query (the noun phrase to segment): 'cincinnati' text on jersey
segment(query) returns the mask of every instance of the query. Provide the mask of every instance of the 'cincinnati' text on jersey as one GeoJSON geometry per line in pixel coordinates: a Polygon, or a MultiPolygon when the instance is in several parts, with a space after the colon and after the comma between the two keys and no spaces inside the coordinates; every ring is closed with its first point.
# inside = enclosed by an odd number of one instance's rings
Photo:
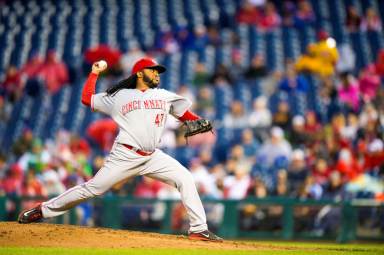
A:
{"type": "Polygon", "coordinates": [[[147,100],[134,100],[127,103],[122,106],[121,111],[123,115],[124,115],[134,110],[143,109],[160,109],[165,111],[166,109],[166,102],[165,100],[149,99],[147,100]]]}

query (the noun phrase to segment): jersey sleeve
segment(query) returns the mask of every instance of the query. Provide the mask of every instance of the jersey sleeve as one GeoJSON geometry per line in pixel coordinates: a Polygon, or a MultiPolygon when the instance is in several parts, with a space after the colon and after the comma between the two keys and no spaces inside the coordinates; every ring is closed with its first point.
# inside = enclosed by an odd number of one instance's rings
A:
{"type": "Polygon", "coordinates": [[[171,103],[170,112],[168,112],[177,118],[181,117],[191,106],[192,104],[190,100],[184,97],[178,95],[174,93],[167,91],[168,101],[171,103]]]}
{"type": "Polygon", "coordinates": [[[95,94],[92,96],[91,105],[93,111],[97,111],[110,115],[112,114],[112,111],[114,103],[114,97],[108,96],[107,93],[104,92],[102,93],[95,94]]]}

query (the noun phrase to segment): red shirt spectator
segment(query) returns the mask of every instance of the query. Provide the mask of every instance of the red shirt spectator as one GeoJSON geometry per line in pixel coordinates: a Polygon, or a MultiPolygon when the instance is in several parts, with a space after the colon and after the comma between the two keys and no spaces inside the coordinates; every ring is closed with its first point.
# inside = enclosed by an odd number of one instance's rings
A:
{"type": "Polygon", "coordinates": [[[353,179],[363,172],[362,170],[364,170],[362,168],[357,161],[353,156],[350,150],[346,149],[342,149],[339,155],[339,159],[336,165],[336,170],[340,172],[344,177],[345,180],[348,181],[353,179]]]}
{"type": "Polygon", "coordinates": [[[15,66],[10,66],[7,71],[5,79],[1,84],[0,88],[4,91],[5,95],[6,95],[12,99],[18,99],[21,94],[23,86],[23,79],[22,81],[21,73],[17,70],[15,66]]]}
{"type": "Polygon", "coordinates": [[[33,171],[34,170],[29,170],[25,179],[22,186],[21,191],[21,195],[26,196],[46,196],[47,194],[45,189],[38,179],[36,177],[33,171]]]}
{"type": "Polygon", "coordinates": [[[384,77],[384,49],[381,49],[378,55],[378,57],[376,63],[376,70],[377,74],[378,74],[382,77],[384,77]]]}
{"type": "Polygon", "coordinates": [[[328,182],[330,174],[332,170],[325,159],[321,158],[319,158],[316,162],[312,170],[312,175],[314,178],[316,183],[323,185],[324,184],[328,182]]]}
{"type": "Polygon", "coordinates": [[[85,139],[74,135],[74,136],[71,137],[70,145],[70,149],[73,154],[83,153],[85,156],[89,156],[91,151],[88,143],[85,139]]]}
{"type": "Polygon", "coordinates": [[[39,75],[44,62],[43,57],[37,54],[36,54],[25,64],[21,71],[22,73],[27,75],[29,79],[30,78],[33,78],[38,76],[39,75]]]}
{"type": "Polygon", "coordinates": [[[260,17],[260,13],[258,9],[248,1],[245,1],[243,5],[241,7],[236,16],[236,19],[238,23],[253,25],[255,25],[260,22],[259,21],[260,17]]]}
{"type": "Polygon", "coordinates": [[[17,164],[13,164],[8,171],[6,176],[0,183],[1,189],[7,194],[19,194],[21,190],[21,188],[23,177],[23,173],[21,167],[17,164]]]}
{"type": "Polygon", "coordinates": [[[109,151],[112,147],[113,142],[116,135],[118,131],[118,127],[116,123],[111,119],[102,119],[94,122],[89,125],[87,129],[87,135],[92,139],[105,151],[109,151]]]}
{"type": "Polygon", "coordinates": [[[93,63],[102,59],[106,61],[109,67],[110,66],[111,67],[119,63],[122,54],[121,53],[118,49],[115,49],[107,45],[99,45],[99,46],[92,48],[91,48],[86,51],[84,56],[86,61],[89,63],[93,63]]]}
{"type": "Polygon", "coordinates": [[[378,88],[380,87],[380,77],[376,72],[375,66],[374,64],[370,64],[363,70],[360,76],[359,83],[359,88],[364,100],[366,101],[370,101],[376,96],[378,88]]]}
{"type": "Polygon", "coordinates": [[[268,2],[265,7],[264,15],[262,16],[259,26],[265,30],[272,30],[279,26],[281,23],[281,19],[279,15],[276,11],[274,4],[270,2],[268,2]]]}
{"type": "Polygon", "coordinates": [[[53,94],[59,91],[65,83],[69,81],[68,71],[66,66],[63,62],[59,61],[55,52],[51,51],[50,53],[49,51],[47,58],[40,71],[40,74],[43,80],[45,81],[48,91],[53,94]]]}

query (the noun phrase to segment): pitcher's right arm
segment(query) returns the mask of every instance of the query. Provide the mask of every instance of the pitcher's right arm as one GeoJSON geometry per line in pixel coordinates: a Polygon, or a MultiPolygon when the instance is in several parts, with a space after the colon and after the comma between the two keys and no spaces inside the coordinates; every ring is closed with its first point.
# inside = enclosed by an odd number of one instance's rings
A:
{"type": "Polygon", "coordinates": [[[105,61],[101,60],[102,61],[95,62],[92,66],[92,70],[87,79],[84,85],[82,92],[81,102],[85,105],[91,107],[92,107],[92,97],[95,93],[95,88],[97,79],[99,74],[104,71],[107,67],[107,65],[105,61]]]}

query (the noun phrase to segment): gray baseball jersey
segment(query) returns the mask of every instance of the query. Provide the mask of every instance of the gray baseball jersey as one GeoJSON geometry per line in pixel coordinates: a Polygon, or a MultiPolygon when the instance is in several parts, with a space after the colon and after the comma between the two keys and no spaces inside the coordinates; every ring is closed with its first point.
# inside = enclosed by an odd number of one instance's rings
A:
{"type": "Polygon", "coordinates": [[[166,90],[165,89],[148,89],[143,92],[136,89],[123,89],[113,96],[109,96],[105,93],[93,94],[91,102],[92,109],[110,115],[118,125],[120,130],[109,155],[106,159],[103,166],[92,179],[83,184],[75,186],[62,194],[42,204],[42,212],[44,219],[61,215],[74,206],[86,200],[104,193],[114,185],[135,176],[142,175],[148,176],[169,184],[177,188],[181,195],[181,199],[187,211],[190,221],[190,232],[200,232],[207,229],[206,216],[191,173],[175,159],[156,148],[160,141],[168,114],[178,117],[182,116],[191,105],[189,100],[166,90]],[[153,153],[145,157],[122,145],[127,144],[140,150],[153,153]]]}
{"type": "Polygon", "coordinates": [[[191,105],[190,100],[163,89],[154,88],[156,89],[148,89],[143,92],[137,89],[125,89],[110,97],[105,93],[96,94],[92,96],[92,109],[102,112],[111,116],[118,125],[120,129],[119,133],[116,139],[117,142],[130,145],[138,149],[149,152],[154,151],[159,143],[163,132],[168,113],[178,117],[182,116],[191,105]]]}

